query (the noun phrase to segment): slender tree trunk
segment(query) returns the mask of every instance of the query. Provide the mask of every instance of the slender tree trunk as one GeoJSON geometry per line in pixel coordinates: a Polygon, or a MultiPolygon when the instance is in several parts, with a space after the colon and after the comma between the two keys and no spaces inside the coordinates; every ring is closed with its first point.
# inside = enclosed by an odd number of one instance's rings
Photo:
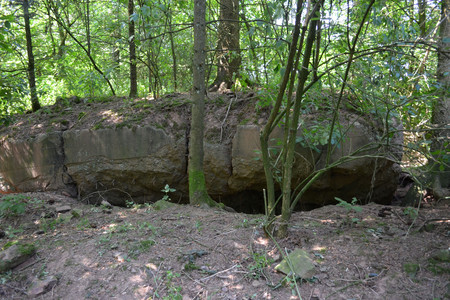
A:
{"type": "Polygon", "coordinates": [[[176,55],[175,46],[172,29],[172,11],[169,11],[167,17],[168,17],[169,27],[169,37],[171,46],[172,62],[173,85],[175,93],[177,90],[177,71],[178,73],[177,66],[177,59],[176,55]]]}
{"type": "Polygon", "coordinates": [[[282,182],[283,186],[282,209],[281,222],[279,230],[277,234],[279,237],[283,237],[287,236],[288,224],[292,213],[291,206],[291,192],[292,170],[294,162],[295,146],[299,120],[301,103],[303,98],[305,84],[309,74],[308,68],[311,59],[312,51],[316,35],[318,20],[315,16],[316,12],[320,11],[318,5],[315,5],[311,13],[312,19],[308,27],[308,33],[306,41],[302,63],[299,74],[295,101],[294,105],[292,118],[290,120],[288,125],[289,129],[288,133],[287,146],[284,150],[286,153],[286,158],[283,164],[283,177],[282,182]]]}
{"type": "Polygon", "coordinates": [[[315,50],[315,54],[313,58],[313,81],[317,81],[318,79],[318,69],[320,58],[321,37],[321,30],[322,22],[320,19],[318,23],[317,34],[316,45],[315,50]]]}
{"type": "MultiPolygon", "coordinates": [[[[251,62],[252,60],[254,70],[255,78],[257,84],[260,84],[259,71],[259,67],[258,56],[257,56],[255,48],[256,42],[254,39],[253,34],[248,34],[250,48],[251,58],[251,62]]],[[[243,13],[242,17],[248,33],[249,31],[250,33],[251,28],[244,14],[243,13]]]]}
{"type": "Polygon", "coordinates": [[[29,6],[29,0],[24,0],[23,3],[24,19],[25,23],[26,41],[27,45],[28,65],[28,78],[31,98],[32,108],[33,113],[41,108],[37,94],[36,86],[35,73],[35,65],[33,52],[32,47],[32,41],[30,25],[29,6]]]}
{"type": "MultiPolygon", "coordinates": [[[[426,33],[426,0],[418,0],[418,14],[419,20],[418,20],[420,31],[420,37],[423,38],[425,37],[426,33]]],[[[446,0],[442,0],[444,1],[446,0]]]]}
{"type": "Polygon", "coordinates": [[[87,50],[89,55],[91,55],[91,43],[90,26],[90,5],[89,0],[86,0],[86,28],[87,50]]]}
{"type": "Polygon", "coordinates": [[[189,177],[189,193],[190,203],[196,205],[205,203],[211,206],[216,204],[207,194],[205,178],[203,168],[203,160],[204,154],[203,145],[204,123],[204,100],[206,92],[205,79],[205,61],[206,55],[205,51],[206,41],[206,23],[205,19],[206,7],[206,0],[194,0],[194,47],[193,70],[193,98],[189,147],[188,175],[189,177]]]}
{"type": "Polygon", "coordinates": [[[136,61],[135,38],[135,23],[132,17],[134,13],[134,0],[128,0],[128,7],[129,25],[128,30],[129,28],[129,41],[130,63],[130,92],[129,97],[137,97],[137,68],[136,61]]]}
{"type": "Polygon", "coordinates": [[[442,5],[439,43],[438,48],[438,60],[437,75],[440,86],[440,99],[437,100],[433,108],[432,117],[432,122],[434,126],[441,129],[434,132],[434,140],[431,146],[431,150],[434,155],[434,159],[439,163],[434,163],[433,172],[433,194],[438,200],[450,196],[450,161],[448,158],[449,151],[450,131],[449,127],[450,125],[450,61],[450,0],[442,0],[442,5]]]}
{"type": "Polygon", "coordinates": [[[238,76],[238,74],[241,62],[240,49],[240,37],[239,14],[239,0],[220,0],[220,21],[218,33],[218,44],[217,49],[218,67],[216,79],[210,88],[211,91],[224,90],[231,88],[231,87],[234,82],[233,75],[238,76]]]}
{"type": "Polygon", "coordinates": [[[270,134],[277,125],[277,118],[280,112],[282,102],[289,79],[290,74],[294,71],[293,68],[295,56],[297,49],[297,45],[300,32],[300,21],[301,17],[300,13],[303,2],[302,0],[298,0],[297,7],[295,25],[293,33],[293,37],[287,63],[286,71],[281,82],[276,101],[266,124],[260,134],[260,138],[262,157],[264,167],[267,186],[267,215],[269,223],[273,221],[275,214],[275,185],[273,177],[273,168],[270,159],[268,143],[270,134]]]}

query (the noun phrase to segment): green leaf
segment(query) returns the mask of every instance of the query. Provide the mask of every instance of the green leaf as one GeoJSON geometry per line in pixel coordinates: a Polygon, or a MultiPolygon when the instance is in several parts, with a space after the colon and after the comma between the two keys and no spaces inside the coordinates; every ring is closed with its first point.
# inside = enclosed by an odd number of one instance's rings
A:
{"type": "Polygon", "coordinates": [[[275,72],[273,73],[278,73],[281,67],[281,65],[279,64],[277,64],[273,71],[275,72]]]}

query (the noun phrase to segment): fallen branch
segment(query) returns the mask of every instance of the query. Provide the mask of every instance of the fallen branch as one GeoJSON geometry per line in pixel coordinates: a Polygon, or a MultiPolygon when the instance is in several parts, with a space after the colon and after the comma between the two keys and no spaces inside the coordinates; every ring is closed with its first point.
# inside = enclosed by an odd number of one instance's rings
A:
{"type": "Polygon", "coordinates": [[[229,113],[233,100],[234,99],[238,100],[237,99],[237,93],[235,97],[233,97],[235,98],[231,97],[230,101],[225,117],[222,122],[221,125],[220,144],[222,141],[223,131],[223,127],[225,123],[229,113]]]}
{"type": "Polygon", "coordinates": [[[235,268],[239,266],[240,265],[236,264],[229,268],[218,272],[214,274],[200,279],[200,281],[204,281],[209,280],[209,279],[214,277],[220,274],[228,272],[235,268]]]}

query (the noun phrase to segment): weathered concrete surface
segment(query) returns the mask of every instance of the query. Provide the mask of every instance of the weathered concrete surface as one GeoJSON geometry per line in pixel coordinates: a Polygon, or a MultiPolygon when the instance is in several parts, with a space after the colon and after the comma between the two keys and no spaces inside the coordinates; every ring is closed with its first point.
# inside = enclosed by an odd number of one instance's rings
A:
{"type": "Polygon", "coordinates": [[[65,163],[68,172],[77,183],[81,196],[85,196],[96,191],[104,191],[101,195],[93,193],[92,198],[97,199],[101,196],[107,197],[112,204],[123,204],[127,197],[141,197],[143,201],[155,201],[161,196],[160,190],[167,184],[178,187],[178,183],[184,178],[185,151],[181,144],[174,141],[161,130],[150,127],[136,127],[132,129],[125,128],[113,129],[70,131],[66,131],[63,135],[66,159],[65,163]]]}
{"type": "MultiPolygon", "coordinates": [[[[0,180],[4,178],[0,186],[8,184],[20,191],[69,189],[76,183],[79,197],[87,201],[100,202],[106,199],[113,204],[123,205],[128,199],[140,202],[160,200],[163,194],[161,190],[167,183],[178,192],[171,196],[173,200],[187,197],[187,148],[188,144],[184,138],[175,139],[173,134],[169,135],[163,130],[148,126],[143,127],[91,130],[71,130],[60,133],[45,134],[34,139],[23,141],[4,141],[0,148],[0,180]]],[[[265,186],[265,177],[260,155],[259,135],[261,128],[256,125],[240,125],[237,129],[230,145],[205,143],[205,174],[208,191],[212,197],[218,200],[227,199],[227,205],[240,207],[256,194],[262,204],[262,190],[265,186]]],[[[362,158],[346,162],[333,168],[316,181],[300,202],[303,205],[323,205],[333,202],[335,196],[349,201],[354,197],[364,201],[370,199],[385,203],[390,202],[397,185],[397,178],[395,169],[390,161],[382,158],[362,158]]],[[[348,128],[347,135],[343,142],[335,146],[330,158],[330,163],[336,162],[344,155],[348,155],[361,148],[370,146],[375,138],[370,128],[353,120],[341,121],[341,125],[348,128]]],[[[297,154],[295,159],[293,185],[297,185],[315,170],[326,165],[326,146],[319,152],[298,144],[296,150],[297,154]]],[[[282,136],[282,130],[277,128],[271,137],[271,146],[277,149],[277,142],[282,136]]],[[[378,149],[365,148],[361,155],[378,153],[378,149]]],[[[183,136],[185,129],[181,127],[179,136],[183,136]]]]}
{"type": "Polygon", "coordinates": [[[25,140],[4,140],[0,145],[0,192],[59,190],[68,190],[68,192],[73,193],[73,185],[70,177],[65,173],[64,164],[64,148],[61,133],[57,132],[53,132],[25,140]]]}

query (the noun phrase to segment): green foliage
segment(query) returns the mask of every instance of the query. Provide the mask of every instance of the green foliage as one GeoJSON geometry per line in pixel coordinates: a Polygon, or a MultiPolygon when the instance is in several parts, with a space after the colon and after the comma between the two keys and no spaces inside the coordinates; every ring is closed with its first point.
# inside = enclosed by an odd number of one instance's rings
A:
{"type": "Polygon", "coordinates": [[[151,239],[145,239],[147,240],[143,240],[135,242],[129,245],[129,257],[133,259],[135,259],[141,254],[149,251],[152,245],[153,246],[155,243],[155,241],[151,239]]]}
{"type": "Polygon", "coordinates": [[[418,209],[417,209],[413,207],[407,207],[403,210],[403,214],[410,217],[410,218],[414,220],[415,219],[418,217],[418,209]]]}
{"type": "Polygon", "coordinates": [[[273,260],[264,253],[253,252],[252,255],[253,261],[247,266],[248,272],[245,276],[254,279],[258,279],[266,276],[264,272],[265,272],[265,269],[273,263],[273,260]]]}
{"type": "Polygon", "coordinates": [[[47,232],[55,230],[56,226],[65,221],[61,218],[52,219],[42,218],[41,218],[40,221],[40,229],[44,231],[45,232],[47,232]]]}
{"type": "Polygon", "coordinates": [[[172,188],[167,184],[166,184],[164,188],[161,191],[165,194],[161,200],[166,201],[171,201],[171,199],[169,195],[169,193],[172,193],[176,191],[176,189],[172,188]]]}
{"type": "Polygon", "coordinates": [[[339,203],[336,205],[345,208],[347,212],[347,217],[346,222],[350,223],[350,225],[359,223],[360,219],[355,217],[351,218],[350,219],[350,214],[352,211],[355,212],[361,212],[362,210],[362,208],[356,204],[358,201],[356,197],[353,197],[351,203],[349,203],[337,197],[335,197],[335,201],[336,199],[339,203]]]}
{"type": "Polygon", "coordinates": [[[21,254],[24,255],[28,256],[34,254],[36,250],[36,246],[32,243],[18,243],[18,249],[21,254]]]}
{"type": "Polygon", "coordinates": [[[80,220],[76,226],[78,230],[83,230],[91,227],[90,224],[90,223],[89,219],[85,217],[80,220]]]}
{"type": "Polygon", "coordinates": [[[0,284],[3,285],[4,285],[10,281],[11,281],[12,277],[12,271],[10,270],[7,271],[2,273],[0,273],[0,284]]]}
{"type": "Polygon", "coordinates": [[[335,201],[336,199],[339,203],[336,205],[345,208],[349,213],[352,211],[357,212],[361,212],[362,210],[362,208],[361,207],[356,205],[356,204],[358,201],[359,200],[355,197],[353,197],[351,203],[349,203],[337,197],[335,197],[335,201]]]}
{"type": "Polygon", "coordinates": [[[27,201],[28,197],[18,194],[8,194],[10,195],[3,196],[0,200],[0,217],[16,217],[25,213],[27,205],[27,201]]]}
{"type": "Polygon", "coordinates": [[[17,228],[13,228],[11,225],[7,225],[9,226],[5,229],[5,233],[8,238],[11,239],[15,238],[17,234],[19,234],[23,232],[24,231],[22,227],[17,228]]]}
{"type": "Polygon", "coordinates": [[[403,264],[403,268],[404,272],[408,274],[410,277],[414,279],[416,277],[417,273],[420,269],[420,265],[416,263],[410,262],[403,264]]]}
{"type": "Polygon", "coordinates": [[[182,274],[171,272],[173,271],[167,271],[166,274],[166,278],[167,296],[165,296],[161,299],[168,300],[182,300],[183,297],[181,293],[182,288],[179,286],[175,285],[174,281],[175,279],[180,277],[181,275],[182,274]]]}

